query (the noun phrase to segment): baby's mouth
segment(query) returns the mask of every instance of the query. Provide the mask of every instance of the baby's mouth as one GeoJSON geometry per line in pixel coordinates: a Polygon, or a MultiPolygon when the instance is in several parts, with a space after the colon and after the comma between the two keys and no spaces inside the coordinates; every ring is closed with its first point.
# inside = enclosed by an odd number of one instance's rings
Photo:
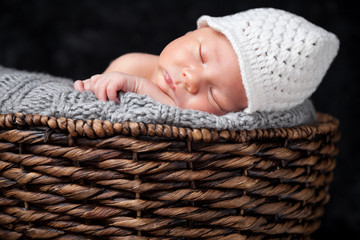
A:
{"type": "Polygon", "coordinates": [[[168,73],[168,72],[164,70],[164,78],[166,82],[170,87],[173,91],[175,91],[176,87],[172,79],[168,73]]]}

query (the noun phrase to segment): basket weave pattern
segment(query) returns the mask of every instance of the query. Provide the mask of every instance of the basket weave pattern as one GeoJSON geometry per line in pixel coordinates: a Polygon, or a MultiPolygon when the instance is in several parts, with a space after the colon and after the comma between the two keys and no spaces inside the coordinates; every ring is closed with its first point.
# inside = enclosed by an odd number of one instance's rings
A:
{"type": "Polygon", "coordinates": [[[328,187],[332,180],[337,150],[336,143],[340,137],[337,120],[326,114],[318,114],[319,124],[292,128],[243,131],[220,131],[128,122],[114,124],[106,121],[90,120],[85,121],[26,114],[0,114],[0,238],[11,239],[217,239],[306,239],[319,227],[324,208],[329,199],[328,187]]]}

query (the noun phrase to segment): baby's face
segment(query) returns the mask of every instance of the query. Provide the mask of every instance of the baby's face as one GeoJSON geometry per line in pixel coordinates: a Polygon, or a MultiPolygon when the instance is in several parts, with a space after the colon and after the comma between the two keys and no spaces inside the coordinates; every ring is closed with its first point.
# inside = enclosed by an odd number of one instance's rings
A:
{"type": "Polygon", "coordinates": [[[219,115],[242,110],[247,107],[247,100],[242,81],[237,57],[230,43],[226,37],[220,33],[208,27],[192,31],[168,44],[161,53],[159,57],[158,66],[152,79],[162,91],[172,98],[177,106],[184,109],[190,109],[199,110],[219,115]]]}

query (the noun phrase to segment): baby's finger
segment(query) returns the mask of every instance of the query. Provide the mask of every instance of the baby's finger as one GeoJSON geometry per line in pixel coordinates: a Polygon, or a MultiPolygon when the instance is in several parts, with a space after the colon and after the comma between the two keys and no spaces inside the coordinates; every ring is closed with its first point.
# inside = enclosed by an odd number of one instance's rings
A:
{"type": "Polygon", "coordinates": [[[94,75],[90,77],[90,78],[83,81],[84,82],[85,90],[87,91],[94,92],[95,88],[96,87],[94,87],[99,78],[103,75],[99,74],[96,74],[98,75],[94,75]]]}
{"type": "Polygon", "coordinates": [[[89,79],[81,81],[83,82],[83,86],[85,91],[92,91],[91,88],[91,80],[89,79]]]}
{"type": "Polygon", "coordinates": [[[90,80],[95,81],[103,75],[101,74],[96,74],[92,76],[91,75],[90,80]]]}
{"type": "Polygon", "coordinates": [[[119,103],[118,92],[116,89],[109,87],[109,84],[106,90],[108,99],[111,101],[113,101],[117,103],[119,103]]]}
{"type": "Polygon", "coordinates": [[[86,89],[84,89],[84,85],[83,81],[79,80],[78,80],[74,82],[74,89],[82,92],[86,89]]]}
{"type": "Polygon", "coordinates": [[[106,90],[108,82],[106,78],[102,78],[93,85],[91,86],[94,88],[94,92],[96,96],[99,100],[106,101],[108,100],[106,92],[106,90]]]}

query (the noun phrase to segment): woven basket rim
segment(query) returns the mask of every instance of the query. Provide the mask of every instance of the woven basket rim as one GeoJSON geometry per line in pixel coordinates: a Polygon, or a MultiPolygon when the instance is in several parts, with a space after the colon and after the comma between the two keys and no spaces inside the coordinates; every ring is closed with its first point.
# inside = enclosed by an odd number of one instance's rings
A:
{"type": "Polygon", "coordinates": [[[29,127],[46,127],[52,130],[59,130],[67,132],[73,137],[103,138],[119,135],[131,136],[135,137],[142,136],[183,139],[200,142],[218,142],[224,140],[228,140],[236,142],[245,142],[251,140],[259,140],[275,138],[291,140],[306,139],[311,139],[318,135],[328,134],[332,135],[337,132],[340,120],[326,113],[316,112],[318,123],[311,125],[303,125],[287,128],[276,128],[245,130],[221,130],[219,131],[214,129],[178,127],[165,124],[156,124],[136,122],[122,122],[112,123],[107,120],[102,121],[97,119],[91,120],[75,120],[71,118],[61,117],[56,117],[44,115],[18,113],[0,114],[0,129],[23,129],[29,127]]]}

